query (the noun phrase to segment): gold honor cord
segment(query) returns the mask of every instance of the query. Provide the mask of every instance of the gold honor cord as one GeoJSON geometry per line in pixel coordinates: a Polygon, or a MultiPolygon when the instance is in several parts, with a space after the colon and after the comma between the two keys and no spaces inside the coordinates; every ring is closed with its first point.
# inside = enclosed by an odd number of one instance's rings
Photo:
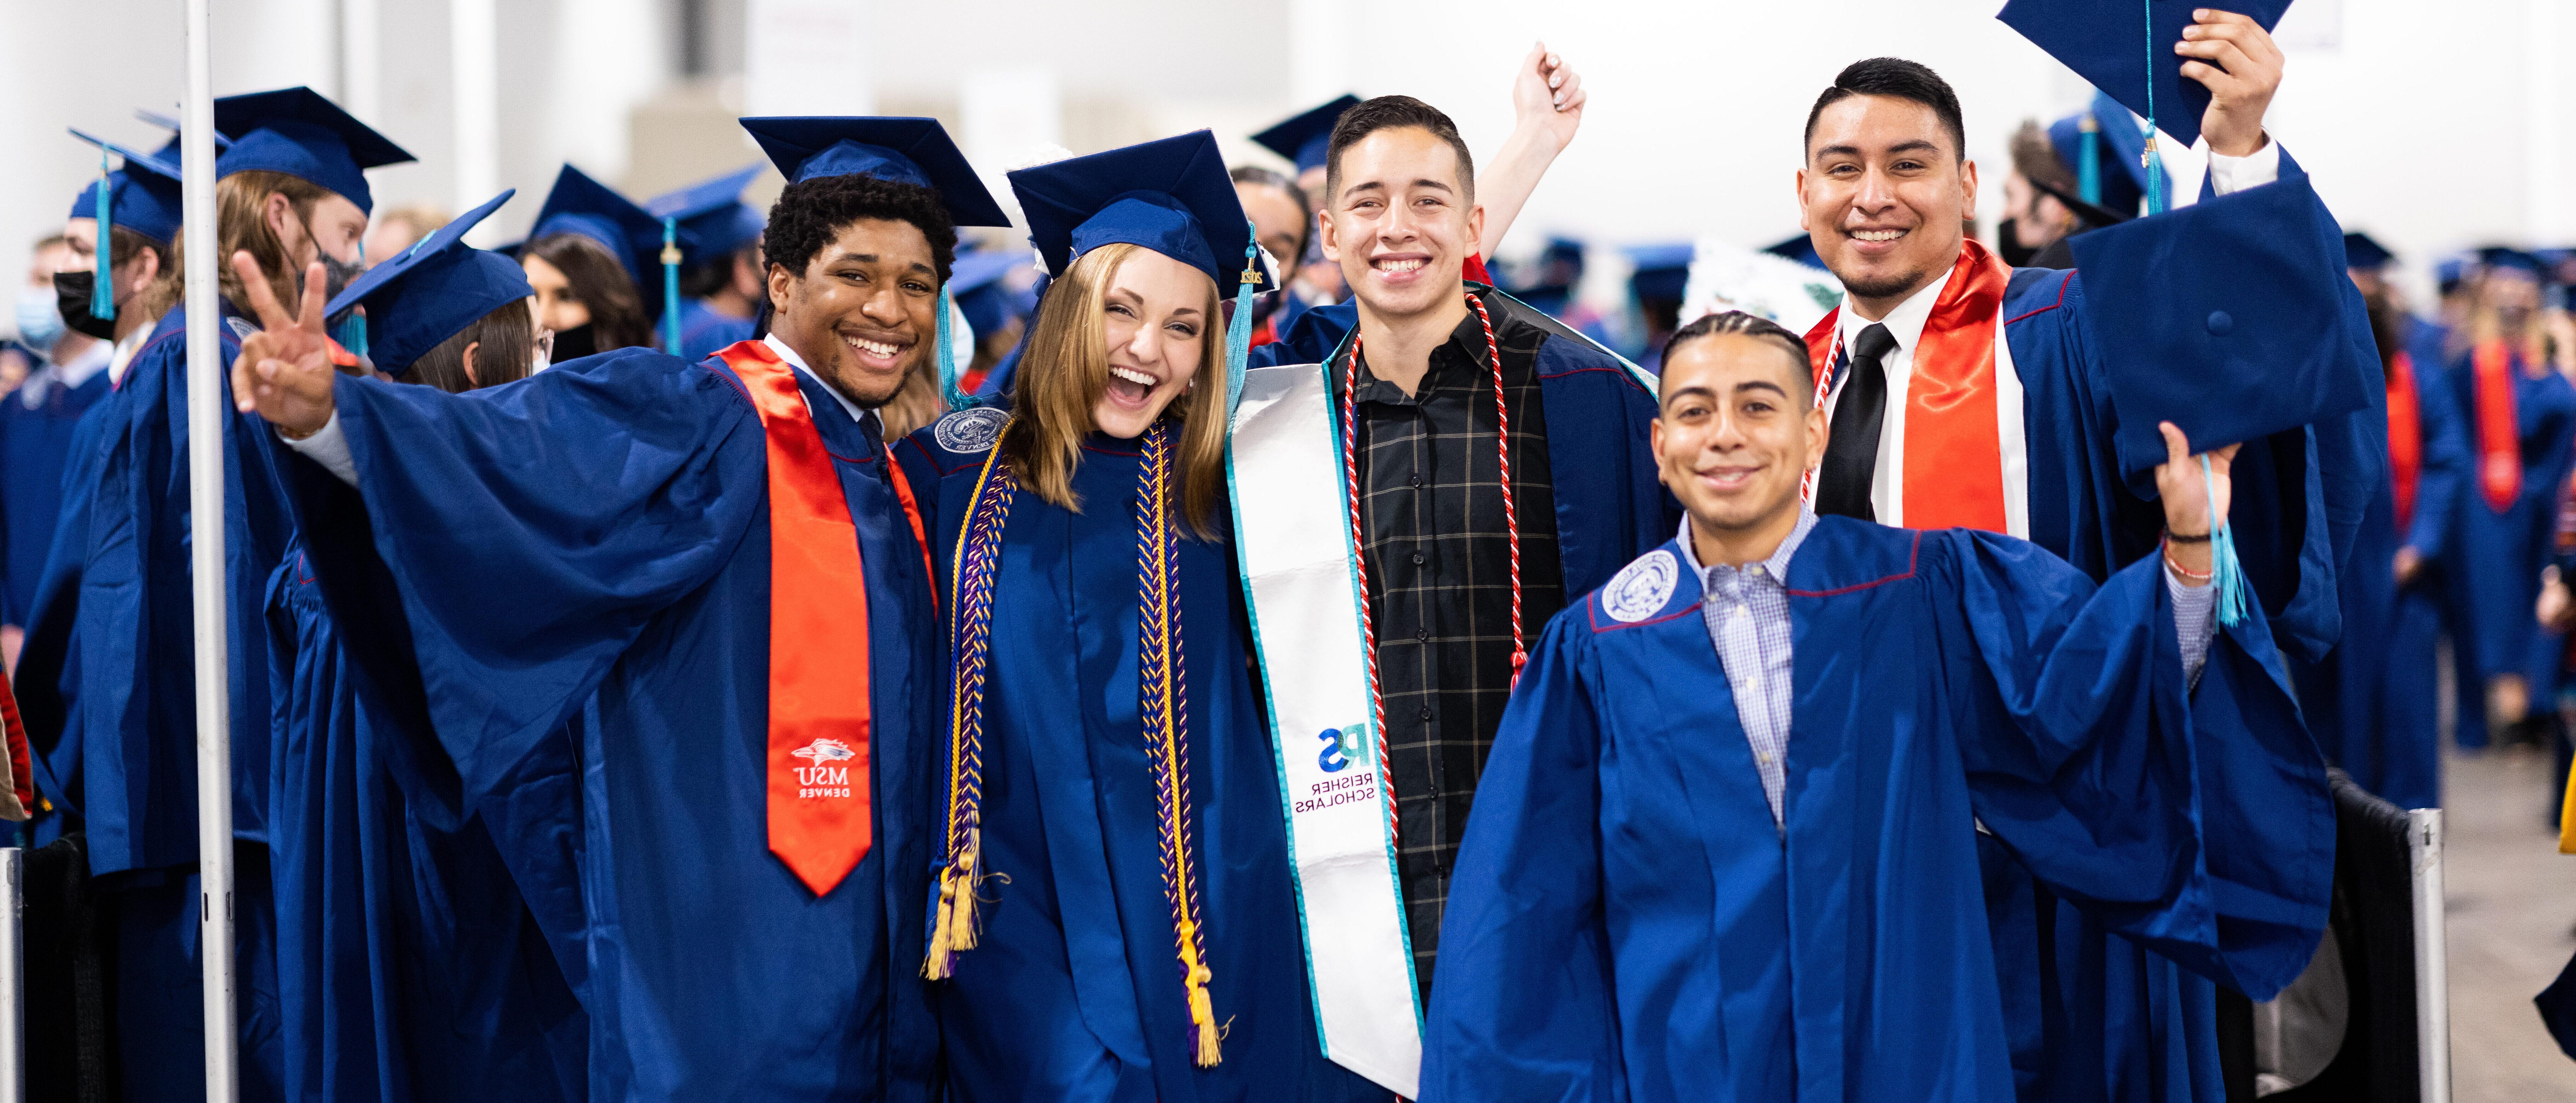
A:
{"type": "MultiPolygon", "coordinates": [[[[1177,597],[1179,537],[1172,518],[1171,472],[1174,448],[1168,422],[1158,420],[1142,439],[1137,522],[1140,721],[1156,792],[1159,857],[1192,1028],[1195,1065],[1206,1068],[1220,1063],[1222,1032],[1214,1016],[1204,941],[1189,779],[1186,671],[1177,597]]],[[[981,717],[1000,535],[1018,486],[1008,468],[997,464],[997,447],[979,475],[954,566],[956,623],[952,636],[955,700],[952,722],[946,849],[925,976],[937,980],[953,975],[955,955],[976,945],[974,904],[979,862],[981,717]]]]}

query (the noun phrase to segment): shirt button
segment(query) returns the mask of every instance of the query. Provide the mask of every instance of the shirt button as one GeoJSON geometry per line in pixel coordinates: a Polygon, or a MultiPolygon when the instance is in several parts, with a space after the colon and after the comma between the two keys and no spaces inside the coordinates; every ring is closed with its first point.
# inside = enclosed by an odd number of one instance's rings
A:
{"type": "Polygon", "coordinates": [[[1432,720],[1433,712],[1432,708],[1426,705],[1419,708],[1419,719],[1426,721],[1432,720]]]}
{"type": "Polygon", "coordinates": [[[1759,577],[1763,575],[1763,568],[1757,564],[1747,568],[1747,573],[1755,577],[1759,577]]]}
{"type": "Polygon", "coordinates": [[[1739,617],[1749,616],[1749,607],[1745,604],[1739,603],[1735,609],[1735,615],[1739,617]]]}
{"type": "Polygon", "coordinates": [[[1417,629],[1417,642],[1428,642],[1429,635],[1427,629],[1417,629]]]}
{"type": "Polygon", "coordinates": [[[1760,764],[1769,765],[1773,760],[1773,756],[1767,752],[1757,753],[1757,760],[1760,764]]]}
{"type": "Polygon", "coordinates": [[[1419,552],[1416,552],[1411,555],[1411,561],[1415,566],[1423,565],[1426,561],[1425,555],[1419,552]]]}
{"type": "Polygon", "coordinates": [[[1420,487],[1422,481],[1419,475],[1408,476],[1408,485],[1416,488],[1420,487]]]}

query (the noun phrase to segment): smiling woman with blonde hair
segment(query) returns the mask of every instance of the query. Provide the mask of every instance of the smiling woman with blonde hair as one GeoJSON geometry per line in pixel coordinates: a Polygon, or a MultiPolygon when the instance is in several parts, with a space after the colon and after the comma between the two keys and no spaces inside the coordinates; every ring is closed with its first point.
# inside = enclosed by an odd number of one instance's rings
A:
{"type": "Polygon", "coordinates": [[[1224,298],[1266,281],[1213,137],[1202,132],[1012,173],[1011,180],[1055,281],[1042,302],[1009,404],[955,412],[911,438],[938,469],[935,517],[951,643],[954,696],[928,975],[948,988],[939,1001],[952,1085],[962,1100],[1377,1099],[1386,1093],[1324,1058],[1315,1033],[1271,743],[1250,681],[1226,522],[1225,443],[1231,368],[1242,359],[1247,327],[1229,327],[1224,298]]]}

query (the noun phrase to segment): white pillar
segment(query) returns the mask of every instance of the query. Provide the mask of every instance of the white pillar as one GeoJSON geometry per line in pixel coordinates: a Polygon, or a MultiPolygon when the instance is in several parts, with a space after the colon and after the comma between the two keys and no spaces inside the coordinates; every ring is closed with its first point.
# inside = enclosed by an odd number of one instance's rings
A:
{"type": "Polygon", "coordinates": [[[2576,20],[2563,11],[2564,0],[2528,0],[2529,28],[2525,36],[2526,108],[2525,205],[2527,244],[2536,247],[2555,247],[2576,240],[2576,197],[2571,197],[2566,174],[2576,167],[2576,137],[2568,133],[2576,121],[2576,86],[2562,70],[2570,49],[2576,49],[2576,20]]]}
{"type": "Polygon", "coordinates": [[[183,192],[189,449],[190,531],[194,631],[196,740],[204,1065],[208,1103],[235,1103],[238,1097],[236,1004],[234,998],[234,887],[228,682],[223,431],[227,411],[219,335],[211,56],[209,0],[185,0],[187,76],[183,117],[183,192]]]}
{"type": "Polygon", "coordinates": [[[378,0],[338,0],[342,84],[339,103],[352,114],[371,125],[381,125],[383,120],[381,51],[378,0]]]}
{"type": "MultiPolygon", "coordinates": [[[[461,211],[478,205],[499,191],[499,74],[496,0],[450,0],[451,73],[455,151],[455,192],[452,208],[461,211]]],[[[484,237],[489,227],[480,227],[468,237],[484,237]]]]}
{"type": "Polygon", "coordinates": [[[1293,101],[1300,107],[1321,103],[1344,93],[1368,94],[1357,87],[1355,58],[1362,45],[1354,37],[1353,0],[1290,0],[1290,87],[1293,101]]]}
{"type": "Polygon", "coordinates": [[[866,0],[749,0],[746,4],[744,93],[745,115],[863,115],[875,112],[873,77],[865,59],[889,44],[868,33],[872,4],[866,0]]]}
{"type": "Polygon", "coordinates": [[[0,1103],[25,1103],[26,1061],[25,1030],[26,1019],[23,962],[24,851],[16,847],[0,849],[0,1103]]]}

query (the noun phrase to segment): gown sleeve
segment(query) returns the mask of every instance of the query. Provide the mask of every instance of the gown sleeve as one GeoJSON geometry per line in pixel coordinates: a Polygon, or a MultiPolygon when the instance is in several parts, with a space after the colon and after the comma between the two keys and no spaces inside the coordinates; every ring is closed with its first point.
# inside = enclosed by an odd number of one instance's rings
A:
{"type": "MultiPolygon", "coordinates": [[[[520,753],[533,753],[573,712],[652,616],[709,580],[736,547],[765,498],[765,443],[754,410],[724,374],[640,350],[467,395],[344,376],[334,385],[338,414],[357,469],[364,524],[348,524],[336,479],[274,440],[319,570],[343,563],[379,564],[407,628],[424,696],[439,735],[468,771],[478,758],[499,771],[520,753]]],[[[343,599],[368,587],[345,572],[325,583],[343,599]]]]}
{"type": "Polygon", "coordinates": [[[1504,1098],[1625,1099],[1601,879],[1600,812],[1601,723],[1594,702],[1588,633],[1578,604],[1551,620],[1505,709],[1466,829],[1442,927],[1441,949],[1426,1019],[1420,1098],[1426,1103],[1504,1098]]]}
{"type": "Polygon", "coordinates": [[[1931,570],[1956,573],[1954,594],[1939,611],[1944,670],[1978,817],[2039,878],[2110,928],[2259,1000],[2268,998],[2304,970],[2325,924],[2333,862],[2333,820],[2322,760],[2296,713],[2284,668],[2259,611],[2218,630],[2196,688],[2187,683],[2160,556],[2122,569],[2096,591],[2081,574],[2034,545],[1987,533],[1940,533],[1950,554],[1928,558],[1931,570]]]}
{"type": "Polygon", "coordinates": [[[2438,560],[2450,547],[2450,538],[2456,527],[2455,511],[2458,497],[2471,469],[2470,450],[2461,415],[2442,374],[2441,364],[2418,361],[2415,370],[2418,417],[2422,440],[2421,459],[2413,521],[2403,540],[2427,561],[2438,560]]]}

